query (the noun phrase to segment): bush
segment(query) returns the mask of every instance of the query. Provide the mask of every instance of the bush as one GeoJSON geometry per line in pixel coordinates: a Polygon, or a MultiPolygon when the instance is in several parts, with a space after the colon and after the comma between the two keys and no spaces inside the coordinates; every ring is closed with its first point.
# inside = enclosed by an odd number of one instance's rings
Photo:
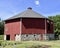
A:
{"type": "Polygon", "coordinates": [[[59,41],[60,39],[60,34],[59,36],[59,41]]]}
{"type": "Polygon", "coordinates": [[[40,48],[42,46],[39,44],[34,44],[30,46],[26,46],[25,48],[40,48]]]}
{"type": "Polygon", "coordinates": [[[0,45],[1,47],[1,43],[4,41],[0,40],[0,45]]]}
{"type": "Polygon", "coordinates": [[[0,40],[3,40],[4,39],[4,35],[0,35],[0,40]]]}
{"type": "Polygon", "coordinates": [[[7,41],[3,41],[2,43],[1,41],[1,46],[5,47],[7,45],[7,41]]]}
{"type": "Polygon", "coordinates": [[[9,46],[10,45],[11,46],[21,44],[21,42],[9,41],[2,41],[0,44],[2,45],[0,46],[6,47],[4,46],[9,46]]]}
{"type": "Polygon", "coordinates": [[[6,46],[3,48],[15,48],[12,46],[6,46]]]}

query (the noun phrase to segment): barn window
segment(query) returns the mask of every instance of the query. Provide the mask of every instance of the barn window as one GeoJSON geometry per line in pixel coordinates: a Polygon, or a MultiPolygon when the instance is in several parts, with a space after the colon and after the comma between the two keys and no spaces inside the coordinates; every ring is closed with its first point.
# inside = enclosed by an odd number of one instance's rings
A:
{"type": "Polygon", "coordinates": [[[34,33],[34,38],[36,36],[34,33]]]}
{"type": "Polygon", "coordinates": [[[28,35],[25,36],[28,37],[28,35]]]}
{"type": "Polygon", "coordinates": [[[50,24],[48,22],[47,29],[50,30],[50,24]]]}
{"type": "Polygon", "coordinates": [[[16,37],[16,34],[15,35],[16,37]]]}

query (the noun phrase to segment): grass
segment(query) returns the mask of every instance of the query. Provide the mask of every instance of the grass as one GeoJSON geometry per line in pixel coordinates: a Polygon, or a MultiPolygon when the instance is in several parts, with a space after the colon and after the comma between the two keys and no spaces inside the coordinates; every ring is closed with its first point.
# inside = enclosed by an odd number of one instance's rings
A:
{"type": "MultiPolygon", "coordinates": [[[[7,47],[11,48],[15,48],[13,47],[18,48],[24,48],[34,45],[32,46],[44,45],[49,45],[50,47],[51,48],[60,48],[60,40],[57,40],[53,41],[21,41],[19,45],[19,41],[15,46],[13,45],[8,45],[3,48],[9,48],[7,47]]],[[[6,41],[8,42],[6,43],[11,42],[16,43],[13,41],[6,41]]]]}
{"type": "Polygon", "coordinates": [[[47,45],[52,46],[49,48],[60,48],[60,40],[56,41],[29,41],[31,42],[27,41],[22,43],[25,44],[23,43],[28,44],[35,44],[33,45],[38,44],[43,45],[47,45]]]}
{"type": "Polygon", "coordinates": [[[0,40],[3,40],[4,39],[4,35],[0,35],[0,40]]]}

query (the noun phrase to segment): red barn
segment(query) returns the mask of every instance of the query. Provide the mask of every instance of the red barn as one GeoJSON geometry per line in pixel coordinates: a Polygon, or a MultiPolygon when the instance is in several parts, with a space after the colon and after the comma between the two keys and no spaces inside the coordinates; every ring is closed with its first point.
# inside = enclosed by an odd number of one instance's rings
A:
{"type": "Polygon", "coordinates": [[[32,10],[32,8],[28,8],[27,10],[17,15],[7,19],[6,21],[5,19],[5,25],[4,36],[4,40],[15,40],[17,41],[20,40],[18,41],[23,40],[41,40],[54,39],[54,35],[53,26],[53,21],[52,21],[38,13],[32,10]]]}

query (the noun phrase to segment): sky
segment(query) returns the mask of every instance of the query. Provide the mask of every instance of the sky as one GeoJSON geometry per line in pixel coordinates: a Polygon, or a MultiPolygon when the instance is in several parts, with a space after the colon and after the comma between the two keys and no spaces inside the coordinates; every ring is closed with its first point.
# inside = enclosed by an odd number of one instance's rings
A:
{"type": "Polygon", "coordinates": [[[32,7],[33,10],[41,14],[46,17],[50,16],[54,16],[55,15],[60,14],[60,0],[0,0],[0,17],[3,21],[4,20],[15,15],[24,11],[27,10],[28,7],[32,7]]]}

